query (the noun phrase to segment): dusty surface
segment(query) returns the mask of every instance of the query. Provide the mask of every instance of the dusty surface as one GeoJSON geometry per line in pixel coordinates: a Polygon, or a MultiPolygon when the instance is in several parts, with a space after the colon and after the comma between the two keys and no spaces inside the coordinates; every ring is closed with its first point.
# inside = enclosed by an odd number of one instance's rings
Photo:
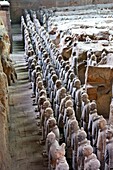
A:
{"type": "MultiPolygon", "coordinates": [[[[75,50],[78,57],[78,76],[82,84],[84,84],[86,79],[88,86],[90,83],[91,87],[87,87],[87,91],[90,100],[96,100],[98,110],[98,114],[102,115],[107,118],[109,117],[111,98],[112,100],[112,79],[113,71],[112,67],[113,63],[113,8],[107,8],[103,5],[101,6],[97,6],[89,8],[88,9],[85,5],[85,9],[79,8],[75,10],[75,8],[69,7],[69,10],[66,10],[66,8],[60,8],[53,12],[53,14],[48,20],[48,29],[50,33],[53,28],[57,29],[56,34],[55,33],[54,36],[54,42],[56,42],[55,39],[55,35],[57,40],[59,39],[60,44],[57,44],[57,48],[60,49],[61,55],[64,48],[65,52],[66,47],[67,47],[67,49],[71,48],[72,44],[69,47],[69,44],[66,46],[64,41],[66,34],[69,36],[76,37],[77,41],[75,40],[77,43],[75,50]],[[97,59],[97,63],[99,63],[101,53],[104,48],[109,52],[109,55],[107,56],[107,60],[106,64],[99,64],[99,66],[95,67],[89,67],[87,72],[84,62],[84,60],[87,60],[87,51],[91,49],[95,54],[97,59]],[[64,40],[63,38],[61,30],[65,32],[64,40]],[[86,38],[91,37],[88,39],[86,38]],[[68,32],[67,30],[68,27],[68,32]]],[[[69,55],[69,60],[72,64],[72,56],[69,52],[69,50],[66,51],[69,55]]],[[[63,56],[63,58],[67,56],[66,52],[63,56]]],[[[53,34],[52,36],[51,40],[53,38],[53,34]]]]}
{"type": "Polygon", "coordinates": [[[18,76],[18,78],[17,82],[10,87],[9,88],[10,97],[9,95],[10,113],[10,136],[9,134],[10,142],[10,150],[12,161],[12,169],[10,170],[43,170],[48,169],[42,165],[44,165],[43,159],[41,153],[43,149],[43,147],[36,143],[42,137],[38,135],[38,128],[36,124],[37,122],[35,118],[36,116],[34,111],[34,107],[32,105],[31,93],[32,93],[31,89],[29,89],[28,75],[27,73],[26,64],[23,56],[24,52],[22,48],[21,38],[20,37],[18,33],[18,35],[16,34],[20,31],[19,27],[14,27],[13,29],[14,47],[13,45],[14,50],[12,56],[11,56],[13,60],[18,76]]]}
{"type": "MultiPolygon", "coordinates": [[[[94,51],[102,51],[103,48],[105,48],[110,51],[113,52],[113,37],[111,38],[110,43],[108,42],[109,38],[109,35],[113,36],[113,9],[109,7],[108,9],[106,5],[100,5],[102,6],[96,5],[98,6],[92,6],[88,8],[88,6],[85,6],[85,9],[82,8],[82,6],[74,7],[69,7],[67,11],[66,8],[56,8],[58,9],[54,12],[53,13],[51,17],[49,17],[48,24],[48,30],[50,31],[53,27],[57,27],[57,31],[58,32],[61,30],[66,31],[68,27],[68,30],[74,37],[75,35],[79,36],[83,34],[84,36],[88,35],[90,37],[92,41],[89,43],[91,44],[81,41],[81,39],[80,38],[78,43],[77,41],[77,46],[80,54],[80,51],[85,51],[91,49],[94,51]]],[[[60,41],[60,47],[61,45],[62,41],[61,43],[60,41]]],[[[56,37],[57,35],[58,34],[56,32],[56,37]]],[[[55,36],[54,34],[54,38],[55,40],[55,36]]],[[[112,3],[111,7],[113,5],[112,3]]]]}

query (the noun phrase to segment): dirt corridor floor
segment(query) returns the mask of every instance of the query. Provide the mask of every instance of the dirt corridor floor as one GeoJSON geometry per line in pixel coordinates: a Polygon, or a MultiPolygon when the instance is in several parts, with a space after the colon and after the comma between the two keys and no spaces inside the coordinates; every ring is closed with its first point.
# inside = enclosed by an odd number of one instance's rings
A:
{"type": "Polygon", "coordinates": [[[12,28],[13,34],[13,54],[10,54],[17,72],[18,79],[15,84],[12,84],[9,88],[9,103],[10,107],[9,124],[9,129],[10,127],[9,134],[10,146],[10,150],[12,161],[12,169],[10,170],[46,170],[48,169],[43,159],[41,154],[43,150],[44,147],[38,144],[37,141],[39,141],[41,137],[38,133],[39,131],[39,127],[37,126],[36,113],[34,112],[35,106],[32,106],[32,101],[31,97],[32,91],[33,90],[29,89],[30,84],[28,81],[28,76],[26,63],[24,57],[24,53],[22,41],[20,33],[20,26],[16,25],[15,24],[12,28]]]}

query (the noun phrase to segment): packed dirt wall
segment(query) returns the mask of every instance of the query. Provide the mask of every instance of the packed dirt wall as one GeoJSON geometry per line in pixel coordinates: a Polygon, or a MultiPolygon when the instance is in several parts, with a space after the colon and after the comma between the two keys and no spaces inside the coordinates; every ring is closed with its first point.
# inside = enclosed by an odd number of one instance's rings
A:
{"type": "MultiPolygon", "coordinates": [[[[6,39],[7,36],[9,41],[9,38],[7,32],[3,31],[5,30],[2,20],[0,18],[0,170],[10,170],[10,159],[9,148],[8,135],[9,127],[8,129],[9,114],[8,97],[8,84],[7,77],[3,70],[3,64],[5,60],[6,62],[5,58],[9,52],[8,47],[8,41],[6,41],[7,37],[6,39]],[[6,42],[7,44],[7,49],[6,46],[6,42]]],[[[9,42],[9,46],[10,48],[10,44],[9,42]]]]}

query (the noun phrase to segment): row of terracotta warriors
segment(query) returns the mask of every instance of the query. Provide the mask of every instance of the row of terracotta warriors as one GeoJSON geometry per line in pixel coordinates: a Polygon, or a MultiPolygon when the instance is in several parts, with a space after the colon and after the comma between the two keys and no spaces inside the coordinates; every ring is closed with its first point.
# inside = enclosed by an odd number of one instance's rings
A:
{"type": "Polygon", "coordinates": [[[83,169],[88,170],[90,169],[95,170],[99,169],[112,168],[112,154],[112,141],[113,131],[112,127],[106,127],[107,123],[103,116],[99,116],[98,113],[96,103],[95,101],[89,101],[87,93],[85,91],[83,86],[81,86],[81,82],[75,74],[73,69],[68,62],[63,61],[62,57],[59,53],[50,39],[48,34],[40,24],[38,20],[34,14],[32,22],[29,14],[27,14],[25,20],[22,16],[22,23],[24,35],[25,45],[25,51],[26,59],[28,63],[28,67],[29,79],[32,84],[32,88],[33,92],[32,97],[36,97],[33,101],[33,105],[37,105],[36,110],[40,119],[40,126],[42,134],[41,144],[44,143],[46,144],[46,152],[43,152],[43,155],[48,157],[48,163],[49,169],[70,169],[83,169]],[[66,143],[66,160],[65,157],[65,145],[66,143]],[[65,142],[60,146],[61,141],[65,142]]]}

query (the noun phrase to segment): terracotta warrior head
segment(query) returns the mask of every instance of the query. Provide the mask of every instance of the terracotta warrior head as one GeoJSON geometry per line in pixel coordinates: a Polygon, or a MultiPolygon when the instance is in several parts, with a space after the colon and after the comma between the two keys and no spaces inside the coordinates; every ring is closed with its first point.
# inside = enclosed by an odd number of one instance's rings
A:
{"type": "Polygon", "coordinates": [[[48,118],[53,115],[53,111],[52,108],[47,108],[45,111],[45,116],[48,118]]]}
{"type": "Polygon", "coordinates": [[[59,159],[60,159],[60,158],[65,156],[65,148],[66,144],[64,143],[56,149],[56,158],[59,159]]]}
{"type": "Polygon", "coordinates": [[[83,152],[84,156],[85,156],[87,157],[93,153],[93,147],[90,145],[86,144],[83,148],[83,152]]]}
{"type": "Polygon", "coordinates": [[[50,132],[47,136],[47,138],[50,143],[54,143],[54,142],[56,138],[55,134],[52,132],[50,132]]]}
{"type": "Polygon", "coordinates": [[[80,142],[86,139],[87,137],[87,135],[83,128],[81,128],[78,132],[78,142],[80,142]]]}

